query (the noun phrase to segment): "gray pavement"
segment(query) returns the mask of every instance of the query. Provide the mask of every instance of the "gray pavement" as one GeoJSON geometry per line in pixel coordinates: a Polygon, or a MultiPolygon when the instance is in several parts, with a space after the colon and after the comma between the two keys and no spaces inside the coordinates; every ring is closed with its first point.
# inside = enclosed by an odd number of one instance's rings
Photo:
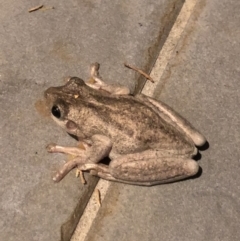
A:
{"type": "Polygon", "coordinates": [[[106,81],[118,82],[129,86],[133,92],[140,76],[122,66],[125,61],[148,71],[153,64],[184,1],[180,0],[144,1],[79,1],[44,1],[45,8],[31,13],[27,12],[30,8],[39,5],[39,1],[32,1],[0,0],[0,117],[1,134],[0,139],[0,181],[1,185],[0,192],[0,240],[6,241],[31,240],[43,241],[69,240],[97,180],[96,178],[87,178],[88,185],[83,186],[71,173],[60,184],[54,184],[51,179],[52,175],[63,162],[65,156],[48,154],[45,149],[46,144],[53,142],[65,145],[75,145],[74,141],[48,118],[43,117],[37,100],[41,98],[44,90],[50,86],[61,84],[64,76],[78,76],[84,79],[88,78],[89,64],[96,61],[101,63],[101,74],[106,81]]]}
{"type": "Polygon", "coordinates": [[[202,169],[202,173],[199,177],[176,183],[151,187],[140,187],[115,183],[111,185],[110,189],[105,198],[102,206],[86,240],[110,241],[137,240],[141,241],[152,240],[167,240],[202,241],[208,240],[235,241],[240,240],[240,231],[239,227],[240,215],[240,181],[239,177],[240,159],[240,151],[239,147],[240,139],[240,114],[239,110],[240,102],[240,33],[239,28],[240,16],[239,12],[240,2],[235,0],[211,1],[199,0],[194,12],[177,46],[176,52],[166,69],[154,93],[154,98],[160,98],[171,106],[184,116],[208,138],[209,148],[201,153],[201,157],[198,161],[202,169]]]}

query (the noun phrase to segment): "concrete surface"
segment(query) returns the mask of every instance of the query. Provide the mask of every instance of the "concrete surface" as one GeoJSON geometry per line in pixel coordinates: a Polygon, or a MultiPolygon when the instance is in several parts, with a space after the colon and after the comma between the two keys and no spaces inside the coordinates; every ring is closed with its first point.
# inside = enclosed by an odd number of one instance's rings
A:
{"type": "Polygon", "coordinates": [[[120,82],[127,85],[134,91],[139,75],[122,66],[125,61],[148,71],[153,64],[182,5],[184,0],[150,1],[85,1],[59,1],[55,0],[44,2],[45,8],[29,14],[28,9],[40,4],[40,1],[20,1],[12,0],[6,1],[0,0],[0,101],[1,105],[0,112],[1,120],[0,153],[1,157],[0,164],[1,169],[0,180],[1,185],[0,194],[0,240],[34,240],[43,241],[69,240],[97,180],[93,178],[87,180],[89,184],[84,186],[74,177],[74,173],[69,174],[60,184],[53,184],[51,177],[58,167],[63,164],[64,156],[48,154],[45,149],[46,144],[53,142],[65,145],[74,145],[76,141],[72,139],[50,120],[37,113],[36,108],[41,110],[36,101],[41,98],[44,90],[52,85],[60,85],[64,76],[78,76],[84,79],[88,78],[89,64],[94,61],[101,62],[101,74],[104,79],[113,82],[120,82]]]}
{"type": "Polygon", "coordinates": [[[207,240],[236,241],[240,239],[239,223],[240,219],[240,181],[239,177],[240,159],[240,120],[239,108],[240,104],[240,84],[239,80],[240,72],[240,34],[239,27],[240,17],[239,12],[240,2],[235,0],[211,1],[199,0],[188,24],[176,48],[175,54],[166,68],[154,93],[155,98],[160,98],[170,105],[185,117],[206,136],[209,142],[209,148],[201,153],[201,157],[198,161],[202,169],[201,175],[193,179],[171,184],[150,187],[139,187],[115,183],[111,185],[96,219],[93,224],[88,236],[84,241],[93,241],[154,240],[189,240],[203,241],[207,240]]]}

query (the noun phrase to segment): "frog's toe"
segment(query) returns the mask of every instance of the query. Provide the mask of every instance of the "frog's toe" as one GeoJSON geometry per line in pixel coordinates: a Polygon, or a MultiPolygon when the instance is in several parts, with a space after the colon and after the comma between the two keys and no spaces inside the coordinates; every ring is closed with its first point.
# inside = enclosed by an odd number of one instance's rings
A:
{"type": "Polygon", "coordinates": [[[194,134],[193,132],[191,136],[193,141],[196,146],[203,146],[207,141],[205,137],[200,133],[196,131],[194,134]]]}
{"type": "Polygon", "coordinates": [[[58,174],[54,174],[56,175],[52,178],[55,183],[56,181],[56,183],[60,181],[62,178],[60,174],[61,173],[56,173],[58,174]]]}
{"type": "Polygon", "coordinates": [[[55,152],[56,148],[56,144],[55,143],[51,143],[47,145],[46,148],[49,153],[51,153],[55,152]]]}
{"type": "Polygon", "coordinates": [[[199,166],[197,162],[193,160],[189,160],[185,162],[184,168],[186,171],[188,176],[192,176],[198,173],[199,169],[199,166]]]}
{"type": "Polygon", "coordinates": [[[194,149],[193,152],[191,156],[193,157],[197,155],[198,154],[198,150],[194,145],[194,149]]]}
{"type": "Polygon", "coordinates": [[[70,171],[78,165],[80,164],[79,159],[80,158],[76,158],[72,160],[71,160],[63,165],[55,175],[53,178],[54,183],[55,182],[58,182],[62,180],[70,171]]]}

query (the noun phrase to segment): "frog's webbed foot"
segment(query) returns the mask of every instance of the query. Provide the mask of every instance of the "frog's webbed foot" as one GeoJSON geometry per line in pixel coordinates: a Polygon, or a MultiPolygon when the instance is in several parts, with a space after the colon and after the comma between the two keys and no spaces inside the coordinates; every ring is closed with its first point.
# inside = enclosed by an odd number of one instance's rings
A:
{"type": "Polygon", "coordinates": [[[99,73],[100,64],[98,63],[92,63],[90,67],[90,76],[91,76],[90,80],[85,83],[90,87],[94,89],[101,90],[103,90],[113,95],[126,95],[130,94],[130,90],[127,87],[118,85],[112,85],[105,83],[99,73]]]}

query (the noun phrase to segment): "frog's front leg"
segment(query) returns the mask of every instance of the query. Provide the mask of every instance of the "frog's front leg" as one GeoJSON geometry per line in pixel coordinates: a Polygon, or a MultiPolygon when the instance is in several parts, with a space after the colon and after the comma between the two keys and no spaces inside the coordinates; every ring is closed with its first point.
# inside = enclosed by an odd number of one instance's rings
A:
{"type": "Polygon", "coordinates": [[[198,164],[193,160],[189,158],[182,156],[168,156],[163,153],[159,151],[151,150],[147,150],[140,153],[129,154],[116,159],[110,162],[109,166],[101,164],[85,164],[80,168],[83,170],[90,170],[91,174],[95,175],[107,180],[120,182],[137,185],[150,186],[158,184],[167,183],[177,181],[194,175],[198,172],[199,168],[198,164]]]}
{"type": "Polygon", "coordinates": [[[112,143],[110,139],[108,137],[100,135],[94,135],[90,140],[90,146],[86,146],[88,147],[84,149],[82,149],[75,147],[66,147],[60,146],[53,144],[51,144],[47,147],[49,152],[59,152],[74,155],[74,158],[63,165],[53,178],[54,182],[58,182],[64,178],[73,168],[77,166],[81,166],[86,163],[96,163],[108,156],[110,152],[112,147],[112,143]]]}
{"type": "Polygon", "coordinates": [[[79,156],[83,155],[84,151],[90,148],[90,146],[86,143],[80,142],[80,144],[76,147],[61,146],[54,143],[48,144],[46,147],[46,148],[49,153],[61,153],[68,154],[74,156],[79,156]]]}
{"type": "Polygon", "coordinates": [[[88,85],[88,86],[94,89],[103,90],[113,95],[126,95],[130,94],[130,90],[127,87],[119,85],[111,85],[104,82],[101,77],[99,73],[100,64],[98,63],[92,63],[90,67],[90,73],[91,79],[85,83],[88,85]]]}

